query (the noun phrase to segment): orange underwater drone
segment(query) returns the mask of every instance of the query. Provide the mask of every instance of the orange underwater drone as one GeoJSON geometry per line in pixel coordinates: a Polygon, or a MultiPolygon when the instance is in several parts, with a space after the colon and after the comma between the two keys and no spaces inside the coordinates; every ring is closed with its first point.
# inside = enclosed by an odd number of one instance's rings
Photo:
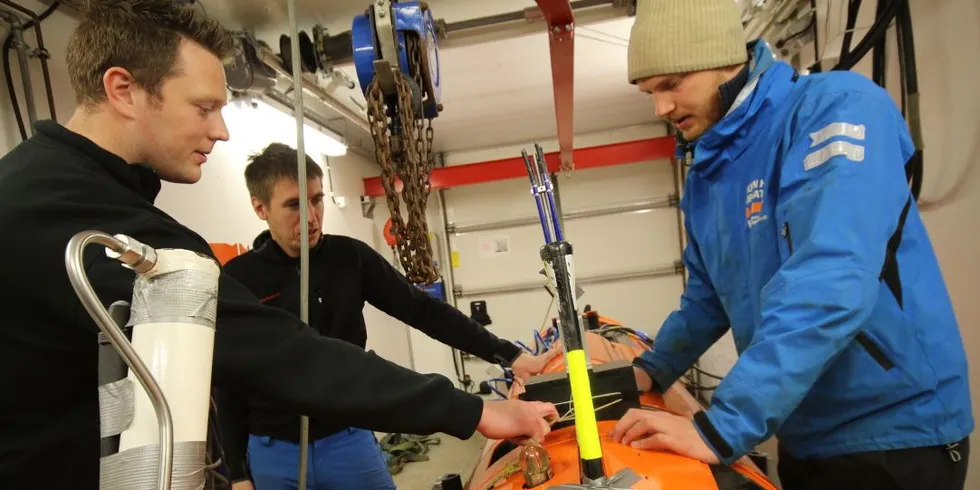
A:
{"type": "Polygon", "coordinates": [[[747,457],[731,465],[712,465],[667,451],[641,450],[616,442],[608,436],[619,419],[630,409],[664,410],[691,418],[701,407],[690,394],[676,384],[662,395],[638,392],[631,362],[653,343],[643,333],[625,327],[590,310],[580,315],[576,305],[573,247],[564,240],[553,197],[552,186],[540,146],[536,145],[536,155],[533,159],[523,152],[546,241],[541,253],[551,293],[558,299],[558,320],[551,328],[535,333],[536,343],[562,342],[563,355],[550,362],[543,373],[530,379],[525,386],[512,385],[507,398],[553,402],[562,416],[552,426],[552,431],[541,444],[534,443],[521,447],[507,441],[488,441],[466,486],[467,490],[576,489],[725,490],[777,489],[747,457]]]}

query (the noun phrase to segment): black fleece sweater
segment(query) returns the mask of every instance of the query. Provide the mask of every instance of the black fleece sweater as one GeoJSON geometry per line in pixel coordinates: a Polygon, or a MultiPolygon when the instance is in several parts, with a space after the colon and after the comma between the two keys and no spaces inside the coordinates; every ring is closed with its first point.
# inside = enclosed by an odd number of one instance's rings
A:
{"type": "MultiPolygon", "coordinates": [[[[96,490],[99,482],[100,431],[99,426],[97,328],[76,297],[65,270],[65,249],[72,236],[85,229],[127,234],[153,247],[187,249],[211,256],[207,241],[152,205],[162,183],[147,167],[129,164],[85,138],[51,121],[38,122],[38,133],[0,159],[0,256],[5,258],[0,277],[0,426],[0,486],[7,488],[62,488],[96,490]]],[[[446,376],[416,374],[349,343],[322,336],[282,309],[266,306],[233,278],[223,273],[220,279],[212,384],[217,388],[274,400],[290,409],[374,430],[425,434],[442,431],[464,439],[472,435],[482,414],[482,398],[457,390],[446,376]]],[[[93,246],[85,255],[84,266],[91,283],[105,306],[118,300],[131,301],[134,274],[93,246]]]]}
{"type": "MultiPolygon", "coordinates": [[[[310,252],[309,324],[322,335],[346,341],[363,349],[368,338],[362,308],[367,303],[442,342],[493,363],[508,365],[522,352],[513,343],[500,339],[450,305],[427,294],[413,285],[378,253],[365,243],[350,237],[326,234],[310,252]]],[[[219,412],[223,414],[221,431],[226,456],[232,469],[233,481],[245,478],[245,457],[248,433],[267,436],[299,443],[300,414],[278,403],[259,397],[247,397],[226,391],[217,400],[219,412]]],[[[240,282],[263,302],[299,316],[299,259],[287,256],[266,230],[255,239],[252,250],[225,264],[225,272],[240,282]]],[[[350,426],[349,421],[335,417],[310,417],[309,436],[311,442],[350,426]]],[[[405,406],[405,412],[428,409],[424,407],[405,406]]]]}

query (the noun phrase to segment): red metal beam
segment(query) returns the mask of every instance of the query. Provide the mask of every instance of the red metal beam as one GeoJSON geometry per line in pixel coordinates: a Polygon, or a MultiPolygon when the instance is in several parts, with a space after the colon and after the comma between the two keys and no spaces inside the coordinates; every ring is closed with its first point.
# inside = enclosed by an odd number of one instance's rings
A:
{"type": "Polygon", "coordinates": [[[557,130],[562,168],[573,169],[574,99],[574,17],[569,0],[535,0],[547,21],[548,28],[557,130]]]}
{"type": "MultiPolygon", "coordinates": [[[[656,138],[576,149],[572,152],[577,170],[619,165],[668,158],[674,155],[675,141],[673,137],[668,136],[656,138]]],[[[527,178],[527,171],[522,156],[504,159],[432,169],[430,177],[432,189],[448,188],[516,178],[527,178]]],[[[364,178],[365,195],[375,197],[385,196],[380,177],[364,178]]],[[[560,152],[545,153],[545,158],[550,172],[559,172],[560,152]]],[[[400,192],[402,188],[401,182],[396,180],[396,188],[400,192]]]]}

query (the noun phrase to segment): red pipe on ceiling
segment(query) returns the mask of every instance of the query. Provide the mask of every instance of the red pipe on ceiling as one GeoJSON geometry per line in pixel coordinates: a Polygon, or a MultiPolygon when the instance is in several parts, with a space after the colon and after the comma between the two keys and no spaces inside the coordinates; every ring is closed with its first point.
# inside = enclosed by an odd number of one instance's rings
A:
{"type": "MultiPolygon", "coordinates": [[[[577,169],[598,168],[674,157],[675,138],[668,136],[662,137],[575,149],[572,153],[577,169]]],[[[527,178],[527,172],[523,158],[517,157],[484,162],[436,168],[431,171],[430,180],[432,189],[450,188],[488,182],[518,178],[527,178]]],[[[365,196],[384,197],[385,193],[380,177],[364,178],[365,196]]],[[[545,158],[550,173],[560,172],[560,152],[545,153],[545,158]]],[[[396,179],[396,189],[400,192],[402,188],[401,182],[396,179]]]]}
{"type": "Polygon", "coordinates": [[[545,17],[548,27],[557,132],[561,158],[561,169],[570,171],[574,165],[573,145],[574,123],[574,17],[569,0],[535,0],[545,17]]]}

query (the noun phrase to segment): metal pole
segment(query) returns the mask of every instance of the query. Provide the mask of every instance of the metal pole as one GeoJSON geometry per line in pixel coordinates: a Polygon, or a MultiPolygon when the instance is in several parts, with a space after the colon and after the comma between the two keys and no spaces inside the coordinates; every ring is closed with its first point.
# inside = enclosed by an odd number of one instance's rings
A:
{"type": "MultiPolygon", "coordinates": [[[[453,292],[455,288],[455,275],[452,260],[452,244],[451,235],[449,231],[449,225],[445,194],[445,189],[438,189],[437,193],[440,205],[440,212],[443,222],[443,229],[445,233],[445,259],[443,263],[446,271],[443,275],[443,288],[447,300],[453,307],[458,309],[458,303],[456,295],[453,292]]],[[[466,381],[467,376],[464,361],[458,350],[451,346],[451,356],[453,357],[454,369],[456,373],[457,380],[463,388],[468,391],[468,385],[466,381]],[[459,366],[458,372],[456,369],[457,363],[459,366]]],[[[439,167],[445,167],[445,162],[444,155],[440,153],[436,158],[440,163],[439,167]]],[[[411,343],[409,342],[410,352],[413,352],[411,343]]],[[[413,369],[414,367],[414,357],[413,359],[413,369]]]]}
{"type": "Polygon", "coordinates": [[[531,185],[531,191],[536,203],[545,240],[545,244],[551,243],[551,239],[549,223],[543,203],[543,197],[540,192],[541,186],[537,178],[538,174],[536,164],[532,164],[529,156],[526,151],[522,151],[522,155],[528,172],[531,185]]]}
{"type": "Polygon", "coordinates": [[[554,230],[555,240],[558,242],[564,241],[564,234],[560,222],[553,192],[553,188],[543,150],[540,145],[535,144],[536,154],[536,158],[539,169],[539,177],[543,182],[546,189],[545,196],[547,200],[549,216],[554,230]]]}
{"type": "Polygon", "coordinates": [[[576,303],[573,249],[569,242],[559,241],[541,247],[540,256],[545,264],[549,282],[553,288],[557,299],[560,334],[564,353],[575,418],[575,430],[579,455],[581,476],[580,483],[589,483],[604,480],[603,456],[595,413],[589,373],[591,366],[586,349],[584,333],[576,303]]]}
{"type": "MultiPolygon", "coordinates": [[[[444,262],[446,272],[443,276],[444,283],[443,286],[447,300],[453,307],[458,309],[458,303],[457,298],[454,292],[456,286],[454,269],[452,257],[452,242],[445,193],[445,189],[440,188],[437,193],[439,199],[442,221],[443,219],[443,229],[445,233],[445,258],[444,262]],[[448,283],[445,281],[448,276],[448,283]]],[[[467,392],[469,387],[464,360],[455,347],[451,347],[451,355],[453,356],[454,370],[458,361],[460,367],[458,372],[456,372],[457,380],[467,392]]],[[[437,166],[441,168],[446,167],[445,160],[445,154],[441,152],[436,155],[437,166]]]]}
{"type": "MultiPolygon", "coordinates": [[[[294,109],[297,137],[297,155],[299,194],[303,205],[300,206],[300,244],[301,248],[300,261],[300,321],[309,324],[309,232],[308,227],[309,211],[308,188],[304,134],[304,105],[302,66],[300,55],[296,0],[288,0],[288,14],[290,26],[293,90],[295,100],[294,109]]],[[[300,428],[300,444],[298,484],[298,490],[306,490],[307,462],[309,431],[309,417],[302,414],[300,428]]]]}

